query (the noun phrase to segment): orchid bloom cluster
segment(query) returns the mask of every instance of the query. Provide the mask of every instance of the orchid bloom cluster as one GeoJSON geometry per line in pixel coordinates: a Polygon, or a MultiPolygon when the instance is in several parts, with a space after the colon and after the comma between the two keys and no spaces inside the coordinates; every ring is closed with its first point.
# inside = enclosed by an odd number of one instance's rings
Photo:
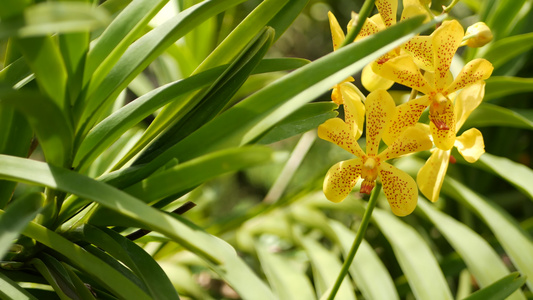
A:
{"type": "MultiPolygon", "coordinates": [[[[465,131],[458,137],[458,132],[471,112],[481,103],[484,95],[485,80],[491,75],[493,68],[491,63],[484,59],[475,59],[466,64],[454,79],[449,67],[459,46],[479,47],[491,40],[490,30],[481,22],[468,28],[467,34],[457,20],[444,21],[432,34],[425,36],[416,36],[402,46],[384,55],[364,68],[362,75],[362,85],[371,92],[366,98],[351,82],[355,80],[351,77],[334,86],[331,100],[344,106],[344,119],[338,118],[329,119],[318,128],[318,137],[336,144],[355,155],[354,159],[339,162],[330,168],[325,178],[323,188],[325,195],[330,201],[337,202],[343,201],[362,178],[361,193],[370,194],[379,177],[383,186],[383,190],[394,214],[401,216],[409,215],[416,207],[419,189],[431,201],[437,201],[451,155],[451,149],[455,147],[467,162],[475,162],[484,152],[484,142],[480,131],[474,128],[465,131]],[[429,149],[432,154],[423,167],[419,170],[416,181],[403,171],[386,162],[391,159],[429,149]],[[395,82],[413,89],[410,100],[398,106],[387,91],[395,82]],[[356,141],[361,137],[366,119],[366,151],[356,141]],[[429,125],[418,122],[425,109],[429,109],[429,125]],[[387,147],[378,154],[381,140],[387,147]],[[424,94],[417,98],[418,93],[424,94]]],[[[396,23],[397,0],[376,0],[378,14],[366,20],[360,34],[354,40],[364,38],[396,23]]],[[[424,13],[430,19],[429,8],[420,0],[403,0],[404,8],[401,19],[424,13]]],[[[333,14],[329,12],[334,51],[344,41],[344,34],[333,14]]],[[[348,27],[348,31],[354,21],[353,18],[348,27]]]]}

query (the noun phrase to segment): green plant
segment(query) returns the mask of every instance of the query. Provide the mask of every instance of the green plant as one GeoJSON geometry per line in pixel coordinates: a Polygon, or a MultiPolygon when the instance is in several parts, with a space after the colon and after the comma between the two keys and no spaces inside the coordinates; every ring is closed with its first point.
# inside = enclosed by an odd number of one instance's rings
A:
{"type": "MultiPolygon", "coordinates": [[[[358,195],[338,205],[328,203],[319,188],[329,165],[348,155],[315,138],[314,128],[337,115],[337,105],[330,102],[311,102],[348,77],[416,35],[435,27],[442,18],[423,24],[424,17],[413,17],[311,62],[305,59],[273,56],[272,46],[282,37],[291,38],[291,32],[285,33],[297,17],[306,15],[310,0],[266,0],[259,3],[241,0],[170,1],[177,7],[171,18],[159,24],[149,22],[169,1],[159,0],[57,1],[4,0],[0,12],[0,48],[4,58],[0,75],[0,251],[0,298],[116,299],[240,298],[249,299],[313,299],[327,295],[341,269],[341,256],[348,253],[365,206],[358,195]],[[271,190],[267,193],[245,191],[254,187],[271,190]]],[[[464,1],[472,15],[488,23],[494,34],[494,41],[486,47],[462,52],[465,61],[482,56],[493,63],[496,75],[487,80],[485,100],[462,128],[482,127],[488,151],[473,165],[452,165],[436,206],[421,199],[414,215],[401,219],[384,210],[379,196],[368,230],[338,292],[337,299],[389,299],[410,297],[425,299],[450,298],[453,290],[459,298],[469,295],[474,286],[483,288],[478,295],[503,287],[517,300],[531,295],[533,273],[531,229],[532,170],[511,160],[531,149],[530,139],[516,147],[511,138],[533,130],[530,103],[508,107],[504,100],[518,92],[532,92],[531,81],[519,66],[530,61],[531,35],[527,31],[532,1],[470,1],[464,1]],[[499,195],[526,211],[512,215],[494,201],[499,195]],[[490,183],[502,179],[514,186],[496,190],[490,183]],[[508,267],[515,267],[523,276],[513,281],[508,267]],[[493,247],[512,261],[506,266],[493,247]],[[525,280],[527,288],[519,290],[525,280]]],[[[427,153],[396,159],[395,165],[415,175],[427,153]]],[[[372,2],[367,1],[366,14],[371,12],[372,2]]]]}

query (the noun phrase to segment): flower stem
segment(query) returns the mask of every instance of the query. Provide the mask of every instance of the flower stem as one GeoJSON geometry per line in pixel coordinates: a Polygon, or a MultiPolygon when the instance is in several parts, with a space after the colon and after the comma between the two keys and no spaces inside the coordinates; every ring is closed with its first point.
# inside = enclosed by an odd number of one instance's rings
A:
{"type": "Polygon", "coordinates": [[[447,13],[460,1],[458,0],[453,0],[451,4],[449,6],[445,7],[443,7],[443,13],[447,13]]]}
{"type": "Polygon", "coordinates": [[[374,7],[375,0],[366,0],[363,5],[359,13],[358,21],[357,21],[356,25],[349,30],[346,37],[340,46],[341,47],[345,46],[350,43],[353,42],[361,30],[366,20],[370,15],[371,12],[373,11],[374,7]]]}
{"type": "Polygon", "coordinates": [[[351,265],[364,236],[370,220],[373,210],[376,205],[378,196],[381,190],[381,184],[377,183],[373,190],[371,195],[366,209],[359,227],[355,238],[351,248],[347,255],[341,270],[331,291],[327,299],[329,300],[333,300],[337,293],[344,278],[348,272],[349,268],[351,265]]]}

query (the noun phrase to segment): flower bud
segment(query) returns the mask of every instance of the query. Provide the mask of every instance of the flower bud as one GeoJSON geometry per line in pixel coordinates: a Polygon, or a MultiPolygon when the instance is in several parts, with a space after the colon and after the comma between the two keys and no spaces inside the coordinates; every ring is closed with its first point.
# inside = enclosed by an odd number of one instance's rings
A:
{"type": "Polygon", "coordinates": [[[470,47],[475,48],[481,47],[485,45],[490,42],[493,38],[492,32],[488,26],[483,22],[478,22],[468,27],[465,36],[468,39],[464,43],[470,47]]]}

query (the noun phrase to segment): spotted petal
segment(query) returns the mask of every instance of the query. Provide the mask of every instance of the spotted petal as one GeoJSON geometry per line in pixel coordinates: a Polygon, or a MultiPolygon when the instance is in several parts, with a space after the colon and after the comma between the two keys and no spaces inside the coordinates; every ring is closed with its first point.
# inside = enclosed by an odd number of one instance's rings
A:
{"type": "Polygon", "coordinates": [[[437,29],[436,29],[432,35],[432,48],[434,57],[435,77],[435,87],[440,91],[446,87],[446,81],[445,79],[453,58],[461,42],[464,35],[464,30],[458,21],[454,20],[446,21],[437,29]]]}
{"type": "Polygon", "coordinates": [[[363,68],[361,76],[361,80],[362,84],[367,90],[371,92],[379,89],[388,90],[394,83],[394,81],[384,78],[375,73],[372,69],[372,64],[377,64],[376,62],[372,62],[363,68]]]}
{"type": "Polygon", "coordinates": [[[370,156],[374,156],[377,154],[382,135],[387,124],[394,116],[395,110],[395,105],[394,101],[388,92],[384,90],[378,90],[369,94],[365,102],[367,114],[366,123],[366,153],[370,156]]]}
{"type": "Polygon", "coordinates": [[[341,90],[343,82],[344,83],[349,82],[353,82],[354,80],[355,79],[351,76],[344,80],[340,83],[334,86],[332,91],[331,98],[333,102],[340,105],[344,103],[341,90]]]}
{"type": "Polygon", "coordinates": [[[424,196],[433,202],[437,202],[445,175],[448,167],[451,149],[447,151],[435,148],[430,157],[419,171],[417,177],[417,183],[420,190],[424,196]]]}
{"type": "Polygon", "coordinates": [[[397,0],[375,0],[375,4],[386,26],[386,27],[390,27],[392,25],[396,23],[396,18],[398,2],[397,0]]]}
{"type": "Polygon", "coordinates": [[[409,127],[385,150],[377,156],[383,161],[384,161],[401,156],[407,154],[431,149],[433,145],[429,137],[428,132],[424,127],[424,124],[416,124],[415,126],[409,127]]]}
{"type": "Polygon", "coordinates": [[[340,202],[346,198],[356,184],[360,177],[361,173],[361,169],[363,164],[360,158],[353,159],[339,162],[330,168],[325,177],[323,185],[323,191],[327,199],[336,203],[340,202]]]}
{"type": "Polygon", "coordinates": [[[345,38],[345,35],[336,18],[332,12],[328,12],[328,16],[330,27],[332,37],[333,47],[334,51],[337,50],[340,45],[341,45],[345,38]]]}
{"type": "Polygon", "coordinates": [[[367,18],[361,30],[357,36],[355,40],[356,41],[357,41],[365,37],[375,34],[380,31],[379,27],[373,19],[369,18],[367,18]]]}
{"type": "Polygon", "coordinates": [[[478,160],[481,155],[485,152],[484,147],[484,143],[482,135],[480,131],[475,128],[471,128],[463,133],[463,134],[456,139],[455,144],[458,150],[464,158],[468,162],[472,163],[478,160]]]}
{"type": "Polygon", "coordinates": [[[432,36],[415,36],[406,43],[403,47],[404,50],[412,56],[414,61],[418,67],[427,71],[434,72],[434,62],[432,48],[432,36]]]}
{"type": "Polygon", "coordinates": [[[364,153],[358,144],[353,131],[353,127],[345,123],[342,119],[338,118],[329,119],[318,127],[318,136],[322,139],[332,142],[355,155],[359,157],[363,157],[364,153]]]}
{"type": "Polygon", "coordinates": [[[466,87],[472,84],[477,83],[490,77],[494,68],[490,62],[484,59],[479,58],[471,61],[466,65],[463,68],[451,85],[446,88],[445,93],[452,93],[458,90],[466,87]]]}
{"type": "Polygon", "coordinates": [[[429,84],[421,73],[417,65],[414,63],[412,58],[408,55],[401,55],[384,62],[380,68],[374,67],[372,68],[375,73],[383,77],[394,81],[401,84],[415,89],[425,94],[430,94],[434,89],[429,84]]]}
{"type": "Polygon", "coordinates": [[[344,101],[345,123],[352,127],[352,131],[354,135],[355,140],[359,139],[362,134],[363,127],[365,118],[365,106],[362,101],[354,85],[350,83],[343,83],[341,90],[343,97],[344,101]]]}
{"type": "Polygon", "coordinates": [[[430,17],[428,13],[425,8],[421,5],[419,0],[404,0],[403,3],[403,8],[401,18],[401,20],[407,19],[419,15],[424,15],[427,17],[424,21],[424,23],[429,21],[430,17]]]}
{"type": "Polygon", "coordinates": [[[456,120],[454,113],[454,107],[452,102],[448,99],[446,102],[438,104],[443,107],[435,115],[431,115],[432,107],[430,107],[430,121],[431,119],[430,127],[431,135],[432,135],[435,146],[443,150],[448,150],[452,148],[454,144],[455,140],[456,134],[455,126],[456,120]],[[436,126],[437,120],[447,125],[447,129],[440,129],[436,126]]]}
{"type": "Polygon", "coordinates": [[[417,186],[415,180],[406,173],[385,162],[381,162],[379,169],[379,174],[382,182],[383,190],[389,203],[393,213],[398,216],[406,216],[413,212],[417,205],[418,195],[417,186]]]}
{"type": "Polygon", "coordinates": [[[396,113],[389,123],[386,130],[383,134],[383,140],[387,145],[391,145],[408,127],[413,126],[418,122],[422,113],[427,107],[430,103],[429,97],[427,95],[422,97],[411,100],[407,102],[396,107],[396,113]]]}
{"type": "Polygon", "coordinates": [[[485,87],[485,83],[486,82],[482,81],[475,84],[469,86],[465,88],[460,92],[455,101],[455,115],[457,122],[456,127],[456,131],[459,131],[460,128],[474,109],[477,108],[482,101],[484,96],[485,87]]]}

